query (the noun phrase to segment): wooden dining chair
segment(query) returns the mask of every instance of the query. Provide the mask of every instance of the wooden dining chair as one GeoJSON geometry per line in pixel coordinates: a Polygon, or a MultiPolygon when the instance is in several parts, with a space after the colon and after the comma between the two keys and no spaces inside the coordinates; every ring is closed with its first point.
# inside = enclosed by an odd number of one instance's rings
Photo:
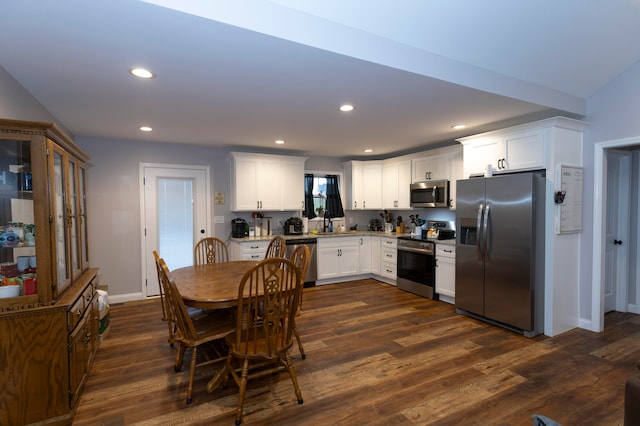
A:
{"type": "MultiPolygon", "coordinates": [[[[294,265],[298,268],[303,288],[310,261],[310,249],[305,245],[298,245],[291,255],[290,259],[294,265]]],[[[298,346],[302,359],[306,359],[306,355],[301,341],[296,322],[294,317],[293,330],[298,346]]],[[[301,311],[304,290],[302,289],[300,293],[297,315],[299,315],[301,311]]]]}
{"type": "Polygon", "coordinates": [[[215,237],[206,237],[197,242],[194,248],[194,265],[198,265],[212,263],[220,263],[229,261],[229,255],[228,248],[224,241],[215,237]]]}
{"type": "Polygon", "coordinates": [[[272,258],[277,257],[281,258],[284,257],[286,248],[286,242],[283,237],[278,235],[273,237],[270,242],[268,246],[266,251],[265,258],[272,258]]]}
{"type": "Polygon", "coordinates": [[[162,258],[159,262],[162,272],[162,282],[166,296],[176,315],[176,327],[174,335],[174,341],[179,344],[174,367],[175,371],[181,371],[184,357],[186,350],[191,348],[191,354],[186,402],[189,405],[192,401],[193,384],[196,367],[207,365],[225,360],[226,354],[217,353],[216,357],[207,359],[203,362],[197,363],[197,348],[206,343],[218,341],[222,343],[224,338],[235,330],[235,322],[227,309],[221,310],[209,310],[201,315],[191,317],[175,283],[171,277],[167,266],[162,258]]]}
{"type": "Polygon", "coordinates": [[[298,403],[302,404],[303,400],[289,351],[292,345],[293,326],[302,288],[298,270],[290,260],[282,258],[268,258],[260,262],[244,274],[238,292],[238,301],[235,329],[226,339],[229,350],[227,358],[223,383],[231,376],[239,388],[239,394],[236,412],[236,426],[241,423],[248,380],[281,371],[287,371],[293,384],[298,403]]]}
{"type": "Polygon", "coordinates": [[[153,253],[155,261],[158,279],[159,292],[162,308],[162,320],[167,322],[168,328],[168,341],[171,347],[173,347],[175,342],[174,338],[176,326],[175,314],[172,306],[170,306],[169,302],[164,290],[163,281],[163,273],[160,261],[161,258],[155,249],[153,253]]]}

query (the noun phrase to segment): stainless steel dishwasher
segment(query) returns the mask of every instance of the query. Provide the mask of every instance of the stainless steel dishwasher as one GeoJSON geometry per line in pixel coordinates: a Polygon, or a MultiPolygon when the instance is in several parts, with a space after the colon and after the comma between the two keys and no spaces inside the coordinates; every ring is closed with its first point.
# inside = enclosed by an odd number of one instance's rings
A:
{"type": "Polygon", "coordinates": [[[295,238],[286,240],[286,250],[285,254],[286,258],[290,258],[294,250],[301,245],[305,245],[309,248],[310,254],[310,260],[309,265],[305,279],[304,287],[314,287],[317,277],[317,238],[295,238]]]}

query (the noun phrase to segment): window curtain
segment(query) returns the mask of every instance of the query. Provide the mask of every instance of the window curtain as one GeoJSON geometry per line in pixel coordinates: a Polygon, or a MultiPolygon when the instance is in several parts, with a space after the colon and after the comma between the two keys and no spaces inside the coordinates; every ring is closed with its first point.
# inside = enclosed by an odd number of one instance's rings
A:
{"type": "Polygon", "coordinates": [[[305,174],[304,184],[305,190],[304,201],[305,209],[303,215],[310,219],[314,219],[317,215],[315,214],[314,207],[313,191],[314,183],[314,174],[305,174]]]}
{"type": "Polygon", "coordinates": [[[338,178],[336,175],[326,175],[327,183],[327,188],[326,209],[329,213],[331,218],[338,217],[344,217],[344,213],[343,206],[341,200],[339,191],[338,178]]]}

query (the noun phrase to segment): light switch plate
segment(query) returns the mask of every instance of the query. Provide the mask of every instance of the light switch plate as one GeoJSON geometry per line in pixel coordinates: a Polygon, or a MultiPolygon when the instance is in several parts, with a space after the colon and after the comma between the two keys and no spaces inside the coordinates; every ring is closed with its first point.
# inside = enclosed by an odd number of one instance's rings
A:
{"type": "Polygon", "coordinates": [[[224,222],[224,216],[214,216],[214,223],[223,224],[224,222]]]}

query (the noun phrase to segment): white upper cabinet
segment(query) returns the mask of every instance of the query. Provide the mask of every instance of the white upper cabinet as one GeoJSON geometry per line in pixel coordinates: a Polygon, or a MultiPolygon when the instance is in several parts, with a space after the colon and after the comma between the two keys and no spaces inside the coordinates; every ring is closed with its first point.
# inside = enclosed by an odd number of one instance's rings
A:
{"type": "Polygon", "coordinates": [[[450,155],[450,189],[449,187],[450,209],[455,211],[456,207],[457,187],[456,180],[464,179],[463,164],[463,154],[462,149],[450,155]]]}
{"type": "Polygon", "coordinates": [[[392,160],[385,160],[382,167],[383,207],[386,209],[410,209],[410,190],[412,165],[411,160],[398,161],[392,160]]]}
{"type": "Polygon", "coordinates": [[[293,159],[285,158],[280,161],[282,176],[282,210],[304,210],[304,159],[296,158],[294,157],[293,159]]]}
{"type": "Polygon", "coordinates": [[[375,209],[382,209],[382,162],[378,161],[350,161],[343,164],[345,172],[346,184],[347,192],[346,196],[348,209],[354,210],[375,209]]]}
{"type": "Polygon", "coordinates": [[[430,153],[428,152],[423,153],[424,156],[412,159],[412,183],[421,182],[432,180],[449,180],[449,199],[450,209],[455,209],[456,185],[456,180],[463,178],[463,162],[462,147],[458,145],[451,148],[445,148],[445,151],[441,150],[435,151],[439,153],[432,155],[425,155],[430,153]]]}
{"type": "Polygon", "coordinates": [[[545,160],[546,156],[545,129],[532,129],[500,134],[497,132],[464,138],[460,140],[464,147],[464,177],[468,178],[471,174],[484,174],[489,164],[495,172],[542,169],[546,166],[545,160]]]}
{"type": "Polygon", "coordinates": [[[503,169],[508,170],[538,169],[545,167],[545,157],[544,130],[525,131],[506,135],[502,138],[502,143],[504,151],[503,162],[501,165],[503,169]]]}
{"type": "Polygon", "coordinates": [[[450,171],[450,154],[442,154],[429,156],[418,158],[412,160],[412,183],[432,180],[436,180],[449,179],[450,171]]]}
{"type": "Polygon", "coordinates": [[[262,154],[242,153],[231,152],[231,189],[232,211],[254,211],[258,210],[271,211],[298,210],[303,209],[304,193],[304,164],[305,158],[262,154]]]}

